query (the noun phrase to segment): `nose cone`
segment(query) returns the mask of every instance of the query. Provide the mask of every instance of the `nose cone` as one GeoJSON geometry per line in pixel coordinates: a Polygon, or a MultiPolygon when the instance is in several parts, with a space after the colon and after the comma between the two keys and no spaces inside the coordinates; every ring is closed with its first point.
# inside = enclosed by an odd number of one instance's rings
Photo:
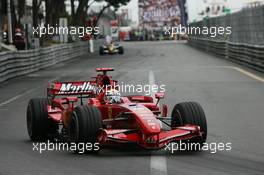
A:
{"type": "Polygon", "coordinates": [[[140,119],[146,132],[146,133],[151,134],[157,134],[161,132],[161,127],[159,122],[153,114],[152,113],[150,114],[141,114],[139,119],[140,119]]]}
{"type": "Polygon", "coordinates": [[[157,134],[161,132],[161,128],[159,120],[156,118],[152,111],[148,109],[148,108],[144,106],[139,104],[131,105],[124,104],[124,106],[130,110],[132,112],[133,112],[137,121],[142,128],[146,134],[157,134]]]}

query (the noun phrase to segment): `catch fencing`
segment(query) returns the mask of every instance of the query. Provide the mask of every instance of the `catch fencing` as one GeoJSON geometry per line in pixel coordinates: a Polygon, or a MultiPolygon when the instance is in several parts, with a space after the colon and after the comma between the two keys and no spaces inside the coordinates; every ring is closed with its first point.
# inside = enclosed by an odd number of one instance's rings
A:
{"type": "Polygon", "coordinates": [[[65,44],[61,44],[53,46],[31,50],[20,51],[4,52],[0,52],[0,82],[6,81],[6,80],[27,74],[28,74],[41,69],[46,68],[60,62],[72,59],[74,58],[88,53],[88,42],[75,42],[77,43],[65,44]]]}
{"type": "Polygon", "coordinates": [[[190,36],[188,43],[192,46],[214,54],[218,56],[223,57],[234,62],[241,64],[259,71],[264,72],[264,5],[259,6],[244,8],[242,11],[224,16],[207,19],[194,23],[190,24],[190,26],[197,27],[232,27],[232,34],[228,36],[226,35],[218,35],[214,38],[204,35],[190,36]]]}

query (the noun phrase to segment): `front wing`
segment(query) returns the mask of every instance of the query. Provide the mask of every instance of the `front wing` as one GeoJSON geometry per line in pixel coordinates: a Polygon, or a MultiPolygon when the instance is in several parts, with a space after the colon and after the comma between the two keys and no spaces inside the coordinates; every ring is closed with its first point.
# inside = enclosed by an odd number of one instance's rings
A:
{"type": "Polygon", "coordinates": [[[104,145],[105,144],[120,144],[125,143],[132,144],[136,144],[144,148],[149,149],[159,149],[165,147],[166,144],[171,142],[183,140],[189,140],[197,137],[201,137],[202,136],[202,132],[200,131],[200,127],[195,125],[184,125],[186,126],[177,127],[171,130],[166,131],[162,131],[158,134],[150,135],[146,135],[139,130],[133,129],[105,129],[101,130],[101,134],[98,138],[99,143],[104,145]]]}
{"type": "Polygon", "coordinates": [[[104,53],[110,54],[114,54],[119,52],[119,48],[116,48],[112,50],[110,50],[107,48],[105,48],[104,51],[104,53]]]}

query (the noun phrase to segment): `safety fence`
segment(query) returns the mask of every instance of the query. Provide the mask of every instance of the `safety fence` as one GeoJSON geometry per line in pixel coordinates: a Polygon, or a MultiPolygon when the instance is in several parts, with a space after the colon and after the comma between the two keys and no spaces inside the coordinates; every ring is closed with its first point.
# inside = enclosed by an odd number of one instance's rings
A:
{"type": "Polygon", "coordinates": [[[0,82],[6,81],[6,80],[33,72],[53,65],[59,62],[65,61],[88,53],[88,42],[77,42],[75,43],[67,44],[63,44],[42,48],[31,50],[22,51],[4,52],[0,52],[0,82]]]}
{"type": "Polygon", "coordinates": [[[212,53],[216,55],[237,63],[251,68],[261,72],[264,72],[264,45],[257,45],[249,44],[235,43],[227,41],[215,40],[203,38],[194,37],[190,37],[188,41],[188,43],[192,46],[196,48],[198,48],[204,51],[212,53]]]}
{"type": "Polygon", "coordinates": [[[225,58],[234,62],[241,64],[259,71],[264,72],[264,5],[259,5],[249,6],[244,8],[240,11],[234,13],[202,20],[202,21],[191,23],[189,27],[197,27],[201,28],[206,27],[210,28],[211,27],[232,27],[232,33],[229,35],[218,35],[214,38],[210,37],[210,34],[206,35],[201,34],[197,35],[190,35],[188,43],[192,46],[225,58]]]}
{"type": "MultiPolygon", "coordinates": [[[[249,7],[245,8],[240,11],[231,14],[223,15],[225,16],[214,17],[200,21],[192,23],[188,26],[193,27],[197,27],[201,28],[206,27],[210,28],[211,27],[225,27],[223,28],[231,27],[232,29],[231,28],[232,33],[229,35],[221,35],[217,34],[213,39],[218,40],[227,40],[231,42],[238,43],[245,43],[257,45],[264,45],[264,5],[259,5],[261,6],[249,7]]],[[[202,34],[200,34],[195,36],[195,37],[210,38],[210,34],[206,35],[202,34]]]]}

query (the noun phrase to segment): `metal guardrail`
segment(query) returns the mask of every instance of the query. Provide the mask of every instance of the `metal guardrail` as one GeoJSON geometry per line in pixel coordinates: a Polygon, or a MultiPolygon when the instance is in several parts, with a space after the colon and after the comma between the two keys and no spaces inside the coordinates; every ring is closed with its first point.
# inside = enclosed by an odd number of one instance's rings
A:
{"type": "Polygon", "coordinates": [[[205,51],[208,52],[212,52],[216,54],[217,55],[221,56],[226,57],[227,53],[227,45],[226,41],[210,40],[211,39],[200,38],[190,37],[188,40],[188,42],[190,45],[205,51]]]}
{"type": "Polygon", "coordinates": [[[4,52],[0,52],[0,82],[6,81],[6,80],[27,74],[53,65],[59,62],[65,61],[88,53],[88,42],[77,42],[79,43],[64,44],[43,48],[31,50],[21,51],[4,52]]]}
{"type": "Polygon", "coordinates": [[[235,43],[227,41],[221,41],[209,39],[194,37],[190,37],[188,41],[189,44],[194,47],[202,50],[208,52],[212,53],[216,55],[237,63],[251,68],[261,72],[264,72],[264,45],[257,45],[247,44],[235,43]]]}

